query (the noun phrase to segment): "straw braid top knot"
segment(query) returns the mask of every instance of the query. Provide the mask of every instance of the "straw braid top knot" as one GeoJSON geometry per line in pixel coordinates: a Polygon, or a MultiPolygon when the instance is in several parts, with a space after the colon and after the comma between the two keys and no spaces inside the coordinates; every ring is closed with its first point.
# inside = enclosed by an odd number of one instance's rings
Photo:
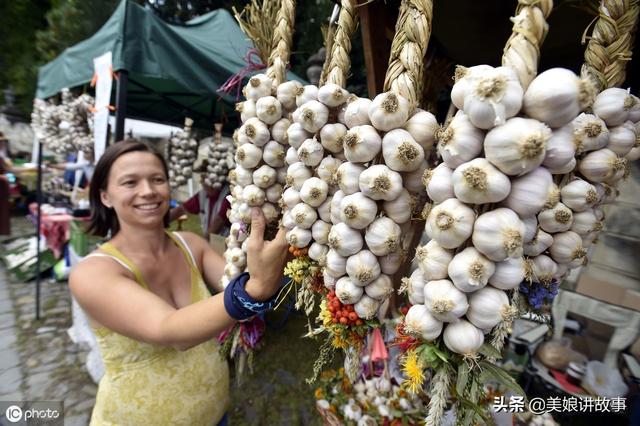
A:
{"type": "Polygon", "coordinates": [[[286,75],[286,70],[291,52],[292,36],[294,30],[295,10],[295,0],[282,0],[281,6],[276,19],[276,23],[273,35],[273,50],[269,58],[269,67],[266,73],[273,81],[275,87],[285,81],[286,75]]]}
{"type": "MultiPolygon", "coordinates": [[[[581,72],[582,77],[590,77],[599,91],[611,87],[619,86],[624,83],[626,75],[625,69],[627,62],[631,60],[636,27],[638,18],[639,5],[637,0],[602,0],[599,10],[599,16],[595,25],[592,36],[587,45],[585,52],[585,62],[582,67],[581,72]]],[[[586,39],[586,32],[583,38],[583,44],[586,39]]]]}
{"type": "Polygon", "coordinates": [[[422,91],[422,85],[424,69],[423,60],[431,33],[433,2],[429,0],[402,0],[399,17],[396,26],[395,35],[392,43],[389,64],[384,83],[384,91],[394,91],[407,99],[414,108],[419,104],[422,91]]]}
{"type": "Polygon", "coordinates": [[[333,43],[331,47],[330,59],[325,83],[333,83],[346,88],[346,81],[350,71],[350,66],[351,38],[356,29],[357,21],[357,16],[355,10],[355,0],[342,0],[337,26],[333,43]]]}
{"type": "Polygon", "coordinates": [[[525,90],[537,74],[537,69],[540,56],[540,48],[548,31],[548,25],[546,21],[553,7],[553,0],[519,0],[515,16],[510,19],[513,23],[512,33],[505,46],[502,59],[502,65],[510,67],[516,72],[522,85],[525,90]]]}

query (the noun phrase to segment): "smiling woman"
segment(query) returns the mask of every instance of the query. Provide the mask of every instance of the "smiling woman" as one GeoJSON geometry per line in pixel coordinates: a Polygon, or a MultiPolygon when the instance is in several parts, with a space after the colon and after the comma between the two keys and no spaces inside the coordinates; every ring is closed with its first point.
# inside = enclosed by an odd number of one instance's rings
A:
{"type": "Polygon", "coordinates": [[[192,233],[172,233],[165,230],[168,220],[170,192],[164,158],[139,141],[124,141],[109,147],[98,162],[90,188],[91,216],[90,229],[95,235],[112,237],[73,269],[69,281],[72,292],[87,314],[99,344],[106,371],[100,383],[91,421],[91,425],[114,424],[179,424],[202,425],[223,424],[228,401],[228,371],[214,337],[238,320],[245,319],[271,308],[280,283],[287,251],[283,230],[271,241],[264,241],[265,220],[259,208],[253,213],[247,258],[247,272],[235,277],[221,294],[211,296],[204,282],[217,286],[223,273],[224,261],[204,240],[192,233]]]}

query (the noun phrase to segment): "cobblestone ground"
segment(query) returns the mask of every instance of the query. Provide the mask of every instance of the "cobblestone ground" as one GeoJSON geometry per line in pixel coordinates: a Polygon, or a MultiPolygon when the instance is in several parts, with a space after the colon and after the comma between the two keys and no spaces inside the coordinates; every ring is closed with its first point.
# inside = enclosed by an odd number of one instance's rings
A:
{"type": "MultiPolygon", "coordinates": [[[[63,400],[65,409],[65,425],[87,425],[94,402],[97,387],[84,368],[87,351],[72,342],[67,334],[67,330],[71,325],[71,302],[66,282],[54,282],[46,278],[41,280],[41,319],[36,321],[35,308],[35,281],[26,282],[15,282],[8,276],[4,267],[0,267],[0,400],[8,401],[63,400]]],[[[20,220],[12,220],[15,236],[31,232],[28,222],[20,220]]]]}

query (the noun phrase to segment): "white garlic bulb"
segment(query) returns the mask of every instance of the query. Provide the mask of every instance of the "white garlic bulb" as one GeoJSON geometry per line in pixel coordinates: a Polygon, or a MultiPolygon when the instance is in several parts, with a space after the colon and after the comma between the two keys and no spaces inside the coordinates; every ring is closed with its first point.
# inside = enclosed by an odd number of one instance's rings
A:
{"type": "Polygon", "coordinates": [[[377,214],[377,206],[375,202],[361,193],[354,193],[356,194],[347,195],[341,200],[339,210],[340,220],[355,229],[363,229],[371,223],[377,214]]]}
{"type": "Polygon", "coordinates": [[[402,172],[406,172],[415,170],[420,166],[424,159],[424,150],[413,138],[407,130],[399,129],[395,129],[386,133],[382,140],[382,147],[383,157],[386,165],[393,170],[402,172]]]}
{"type": "Polygon", "coordinates": [[[637,102],[628,90],[620,88],[608,88],[599,93],[594,100],[592,108],[594,113],[606,122],[607,126],[618,126],[628,120],[630,110],[637,102]]]}
{"type": "Polygon", "coordinates": [[[564,186],[561,190],[561,198],[563,203],[574,211],[579,212],[584,211],[596,204],[600,199],[595,187],[591,184],[581,179],[576,178],[564,186]]]}
{"type": "Polygon", "coordinates": [[[423,182],[424,174],[429,167],[429,163],[424,159],[417,169],[410,172],[406,172],[401,174],[402,179],[404,188],[408,190],[411,194],[421,194],[425,192],[425,186],[423,182]]]}
{"type": "Polygon", "coordinates": [[[362,298],[364,291],[363,287],[355,285],[352,280],[348,277],[342,277],[336,282],[335,287],[335,291],[336,295],[341,302],[345,304],[355,304],[362,298]]]}
{"type": "Polygon", "coordinates": [[[509,194],[511,187],[511,183],[508,177],[495,168],[490,162],[483,158],[477,158],[457,167],[452,174],[453,189],[456,197],[462,202],[474,204],[495,203],[503,200],[509,194]]]}
{"type": "Polygon", "coordinates": [[[583,237],[595,232],[599,232],[603,228],[603,224],[601,220],[599,220],[595,213],[593,209],[589,209],[584,211],[574,213],[573,218],[573,222],[570,230],[578,234],[583,237]]]}
{"type": "Polygon", "coordinates": [[[526,274],[526,264],[523,257],[517,257],[504,260],[504,261],[495,263],[495,270],[489,279],[488,283],[497,288],[503,290],[509,290],[518,287],[525,278],[526,274]]]}
{"type": "Polygon", "coordinates": [[[454,198],[448,199],[432,208],[426,221],[425,230],[428,236],[436,241],[443,247],[449,249],[457,248],[461,245],[471,236],[473,229],[475,217],[475,212],[470,208],[454,198]]]}
{"type": "Polygon", "coordinates": [[[342,200],[345,196],[345,193],[341,190],[337,190],[331,198],[330,211],[330,222],[334,224],[340,223],[340,204],[342,200]]]}
{"type": "Polygon", "coordinates": [[[418,304],[412,306],[407,313],[404,322],[404,329],[407,334],[428,341],[436,339],[442,333],[443,323],[434,317],[424,305],[418,304]]]}
{"type": "Polygon", "coordinates": [[[299,248],[303,248],[307,246],[311,241],[311,234],[310,230],[301,228],[297,226],[290,230],[286,234],[286,239],[289,244],[294,247],[299,248]]]}
{"type": "Polygon", "coordinates": [[[262,158],[262,150],[258,147],[252,144],[244,144],[239,147],[236,151],[235,156],[235,162],[245,169],[251,169],[257,166],[260,162],[262,158]]]}
{"type": "Polygon", "coordinates": [[[495,270],[495,265],[477,250],[473,247],[467,247],[459,253],[454,256],[448,266],[448,274],[451,280],[458,289],[466,293],[473,292],[487,285],[489,279],[495,270]]]}
{"type": "Polygon", "coordinates": [[[343,163],[342,161],[329,155],[329,156],[324,157],[316,169],[317,176],[329,185],[334,187],[337,183],[336,178],[336,174],[338,169],[343,163]]]}
{"type": "Polygon", "coordinates": [[[393,129],[403,127],[409,116],[409,102],[403,97],[393,92],[386,92],[378,95],[374,98],[368,109],[369,118],[372,124],[376,129],[387,132],[393,129]]]}
{"type": "Polygon", "coordinates": [[[270,140],[270,133],[266,124],[256,117],[248,119],[238,130],[238,140],[240,145],[250,143],[260,147],[264,146],[270,140]]]}
{"type": "Polygon", "coordinates": [[[523,242],[529,242],[534,238],[537,231],[538,223],[536,216],[529,216],[531,217],[520,218],[525,226],[525,233],[523,237],[523,242]]]}
{"type": "Polygon", "coordinates": [[[516,176],[523,175],[537,168],[545,158],[545,145],[551,136],[551,131],[545,124],[533,119],[515,117],[508,120],[505,124],[496,127],[487,133],[484,142],[485,157],[494,165],[504,173],[516,176]]]}
{"type": "Polygon", "coordinates": [[[388,255],[378,258],[382,274],[393,275],[398,271],[404,260],[404,255],[402,250],[398,250],[390,253],[388,255]]]}
{"type": "Polygon", "coordinates": [[[546,144],[545,155],[542,165],[549,168],[557,168],[564,167],[570,160],[574,158],[576,151],[576,146],[574,141],[573,126],[569,124],[553,131],[546,144]]]}
{"type": "Polygon", "coordinates": [[[260,167],[253,172],[253,181],[255,185],[259,187],[264,189],[268,188],[276,183],[277,174],[275,170],[271,167],[265,164],[260,167]]]}
{"type": "Polygon", "coordinates": [[[522,217],[528,217],[537,214],[546,204],[550,186],[554,182],[551,174],[545,167],[540,167],[525,175],[514,179],[511,181],[511,192],[503,202],[504,205],[517,213],[522,217]]]}
{"type": "Polygon", "coordinates": [[[536,233],[535,237],[530,241],[524,243],[523,247],[523,251],[525,255],[530,256],[536,256],[540,254],[549,248],[553,243],[553,237],[549,234],[539,229],[536,233]]]}
{"type": "Polygon", "coordinates": [[[245,254],[240,247],[230,249],[225,252],[225,260],[230,263],[239,268],[244,268],[246,265],[246,258],[245,254]]]}
{"type": "Polygon", "coordinates": [[[377,278],[367,285],[364,289],[366,294],[370,297],[377,300],[383,300],[387,299],[390,295],[394,293],[393,285],[389,276],[382,274],[377,278]]]}
{"type": "MultiPolygon", "coordinates": [[[[403,188],[401,175],[383,164],[369,166],[360,173],[358,182],[360,191],[368,197],[374,200],[383,200],[390,201],[396,199],[399,195],[403,188]]],[[[340,187],[343,191],[344,189],[340,187]]]]}
{"type": "Polygon", "coordinates": [[[242,198],[250,207],[261,206],[265,201],[266,195],[264,190],[255,185],[247,185],[243,190],[242,198]]]}
{"type": "Polygon", "coordinates": [[[372,103],[371,99],[355,97],[347,101],[347,105],[344,114],[344,124],[350,129],[359,126],[371,124],[369,117],[369,110],[372,103]]]}
{"type": "Polygon", "coordinates": [[[253,182],[253,178],[252,171],[246,169],[240,165],[236,165],[235,169],[230,171],[229,174],[230,181],[241,187],[244,187],[251,184],[253,182]]]}
{"type": "Polygon", "coordinates": [[[269,77],[264,74],[256,74],[250,78],[248,83],[243,90],[243,94],[244,94],[246,98],[255,101],[263,97],[270,96],[272,88],[272,81],[269,77]]]}
{"type": "Polygon", "coordinates": [[[283,83],[278,86],[276,92],[276,97],[282,106],[286,110],[293,110],[296,106],[296,97],[298,90],[302,88],[302,84],[295,80],[291,80],[283,83]]]}
{"type": "Polygon", "coordinates": [[[537,216],[540,227],[546,232],[550,233],[554,233],[567,231],[571,228],[573,221],[573,215],[572,210],[562,203],[557,203],[555,206],[549,209],[543,210],[537,216]]]}
{"type": "Polygon", "coordinates": [[[330,275],[336,278],[340,278],[342,276],[346,274],[346,257],[340,256],[334,249],[330,249],[326,255],[326,260],[325,271],[330,275]]]}
{"type": "Polygon", "coordinates": [[[285,155],[286,151],[282,145],[275,141],[270,141],[264,146],[263,151],[263,159],[266,164],[272,167],[283,167],[285,164],[285,155]]]}
{"type": "Polygon", "coordinates": [[[348,162],[344,162],[337,168],[335,179],[340,189],[347,195],[353,194],[360,191],[359,182],[360,175],[365,169],[365,167],[360,165],[348,162]]]}
{"type": "Polygon", "coordinates": [[[424,286],[427,284],[425,278],[420,269],[415,269],[412,273],[407,281],[407,293],[409,298],[409,302],[414,305],[419,304],[424,304],[424,286]]]}
{"type": "Polygon", "coordinates": [[[346,223],[339,223],[334,225],[333,225],[328,235],[327,243],[329,247],[341,256],[347,257],[357,253],[363,248],[363,238],[360,231],[350,228],[346,223]]]}
{"type": "Polygon", "coordinates": [[[446,326],[443,333],[443,339],[446,347],[455,352],[464,356],[475,357],[478,351],[484,342],[484,335],[482,331],[466,320],[460,320],[446,326]]]}
{"type": "Polygon", "coordinates": [[[347,132],[347,127],[340,123],[330,123],[325,125],[324,125],[320,131],[320,138],[322,146],[328,151],[332,153],[337,153],[342,152],[343,148],[344,138],[347,132]]]}
{"type": "Polygon", "coordinates": [[[325,245],[328,244],[328,238],[332,225],[322,220],[318,220],[313,224],[311,229],[312,231],[312,237],[315,242],[325,245]]]}
{"type": "Polygon", "coordinates": [[[266,202],[261,207],[266,223],[269,224],[276,222],[279,218],[280,213],[278,209],[273,204],[266,202]]]}
{"type": "Polygon", "coordinates": [[[425,170],[423,177],[423,183],[425,186],[427,194],[431,200],[437,203],[440,203],[450,198],[455,198],[452,176],[453,176],[453,170],[448,167],[445,162],[434,168],[425,170]]]}
{"type": "Polygon", "coordinates": [[[282,118],[282,107],[279,101],[275,97],[271,96],[262,97],[256,101],[256,115],[260,120],[269,125],[273,124],[277,121],[282,118]]]}
{"type": "Polygon", "coordinates": [[[545,255],[540,255],[530,259],[531,271],[533,276],[532,277],[533,281],[536,282],[542,283],[547,285],[551,283],[557,271],[557,264],[552,259],[545,255]]]}
{"type": "Polygon", "coordinates": [[[341,105],[346,102],[348,96],[348,92],[344,89],[338,85],[333,83],[327,83],[318,89],[318,100],[325,105],[329,107],[337,107],[341,105]]]}
{"type": "Polygon", "coordinates": [[[468,306],[468,300],[466,294],[455,287],[451,281],[446,280],[436,280],[427,282],[424,287],[424,304],[434,317],[441,321],[448,322],[455,322],[467,312],[468,306]]]}
{"type": "Polygon", "coordinates": [[[609,130],[609,141],[607,148],[613,151],[619,156],[625,156],[633,149],[636,143],[636,132],[634,124],[628,121],[619,126],[611,127],[609,130]]]}
{"type": "Polygon", "coordinates": [[[302,163],[298,162],[290,165],[287,169],[286,185],[294,187],[299,192],[306,180],[310,179],[312,175],[311,171],[302,163]]]}
{"type": "Polygon", "coordinates": [[[320,163],[324,156],[324,149],[320,143],[314,138],[310,138],[303,142],[297,151],[297,155],[300,161],[307,166],[311,167],[315,167],[320,163]]]}
{"type": "Polygon", "coordinates": [[[504,320],[514,317],[514,310],[510,307],[508,296],[504,291],[490,287],[486,287],[470,295],[469,300],[469,307],[465,316],[473,325],[482,330],[490,330],[504,320]]]}
{"type": "Polygon", "coordinates": [[[317,219],[317,214],[315,209],[309,205],[303,202],[301,202],[292,208],[290,213],[296,225],[302,229],[309,230],[313,224],[317,219]]]}
{"type": "Polygon", "coordinates": [[[358,316],[363,319],[371,319],[375,316],[379,309],[381,304],[378,300],[372,298],[365,294],[354,304],[354,310],[358,316]]]}
{"type": "Polygon", "coordinates": [[[399,248],[401,240],[401,228],[392,220],[386,217],[379,217],[370,224],[367,229],[365,235],[365,240],[370,251],[377,256],[383,256],[395,251],[399,248]]]}
{"type": "Polygon", "coordinates": [[[402,225],[408,221],[411,217],[414,203],[412,197],[406,189],[402,189],[398,197],[391,201],[384,201],[382,208],[386,215],[388,217],[398,224],[402,225]]]}
{"type": "Polygon", "coordinates": [[[422,146],[424,150],[428,152],[432,147],[435,141],[435,134],[439,127],[436,117],[431,113],[417,108],[416,111],[404,125],[404,129],[409,132],[416,142],[422,146]]]}
{"type": "Polygon", "coordinates": [[[581,160],[578,166],[579,172],[590,181],[595,182],[608,182],[616,177],[617,172],[624,172],[627,163],[626,159],[618,157],[613,151],[606,148],[590,152],[581,160]]]}
{"type": "Polygon", "coordinates": [[[436,138],[438,142],[438,152],[448,167],[455,168],[460,165],[475,158],[481,153],[483,146],[484,133],[472,124],[466,114],[460,109],[456,114],[446,128],[436,131],[436,138]]]}
{"type": "Polygon", "coordinates": [[[346,266],[346,270],[347,274],[351,279],[354,284],[361,286],[365,286],[371,282],[379,276],[380,276],[381,271],[379,263],[375,255],[368,250],[362,250],[347,259],[346,266]]]}
{"type": "Polygon", "coordinates": [[[242,123],[246,122],[249,118],[256,117],[256,102],[250,99],[245,100],[247,101],[236,103],[236,111],[240,112],[241,121],[242,123]]]}
{"type": "Polygon", "coordinates": [[[575,147],[577,153],[581,153],[606,147],[609,139],[609,131],[604,121],[596,115],[582,113],[572,121],[571,125],[573,130],[573,134],[575,147]]]}
{"type": "Polygon", "coordinates": [[[567,163],[559,167],[553,168],[548,168],[548,171],[555,175],[565,175],[570,173],[573,172],[576,167],[577,163],[577,161],[575,157],[571,159],[567,162],[567,163]]]}
{"type": "Polygon", "coordinates": [[[295,122],[290,124],[286,131],[286,139],[289,145],[297,150],[301,146],[303,142],[312,137],[313,135],[304,129],[301,124],[295,122]]]}
{"type": "Polygon", "coordinates": [[[509,209],[505,208],[500,208],[481,214],[477,219],[473,227],[472,241],[476,249],[493,261],[502,261],[508,258],[519,257],[523,255],[523,238],[525,230],[524,225],[516,213],[509,209]]]}
{"type": "Polygon", "coordinates": [[[296,205],[301,202],[300,194],[295,188],[289,187],[283,192],[282,197],[282,202],[288,209],[292,209],[296,205]]]}
{"type": "Polygon", "coordinates": [[[382,144],[382,140],[375,128],[369,125],[363,125],[350,128],[343,139],[343,143],[344,154],[347,160],[354,163],[365,163],[370,161],[375,158],[380,151],[382,144]]]}
{"type": "Polygon", "coordinates": [[[309,248],[308,253],[308,257],[322,265],[326,264],[326,256],[330,248],[326,246],[317,242],[313,242],[309,248]]]}
{"type": "Polygon", "coordinates": [[[582,111],[592,103],[594,94],[593,84],[587,79],[582,79],[569,70],[561,68],[553,68],[540,73],[531,83],[524,94],[524,112],[528,116],[544,122],[554,128],[560,127],[570,122],[582,111]]]}
{"type": "Polygon", "coordinates": [[[580,235],[572,231],[567,231],[553,235],[553,244],[550,246],[549,251],[553,260],[559,263],[568,264],[571,269],[580,265],[581,265],[585,258],[587,253],[583,246],[583,242],[580,235]]]}
{"type": "Polygon", "coordinates": [[[331,223],[331,204],[333,200],[333,196],[327,196],[326,200],[317,208],[318,216],[324,221],[328,223],[331,223]]]}
{"type": "Polygon", "coordinates": [[[436,280],[448,278],[448,268],[449,264],[453,258],[453,250],[448,250],[439,245],[436,240],[431,240],[426,245],[417,247],[415,256],[419,269],[427,280],[436,280]]]}
{"type": "Polygon", "coordinates": [[[328,193],[328,184],[319,178],[315,177],[311,177],[303,183],[299,193],[302,201],[309,205],[313,207],[318,207],[326,200],[328,193]]]}

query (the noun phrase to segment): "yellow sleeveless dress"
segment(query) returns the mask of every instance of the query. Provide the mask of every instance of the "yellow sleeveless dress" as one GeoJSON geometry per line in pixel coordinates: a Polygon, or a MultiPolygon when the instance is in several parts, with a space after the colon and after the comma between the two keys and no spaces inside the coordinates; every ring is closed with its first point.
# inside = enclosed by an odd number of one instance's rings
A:
{"type": "MultiPolygon", "coordinates": [[[[148,425],[152,426],[171,425],[215,425],[223,418],[228,406],[229,373],[227,363],[219,354],[219,346],[214,338],[186,351],[137,341],[103,327],[94,330],[105,367],[105,373],[100,382],[90,424],[94,426],[111,425],[148,425]]],[[[167,233],[180,249],[189,263],[191,275],[191,299],[193,303],[211,296],[190,252],[181,235],[167,233]]],[[[106,243],[101,246],[102,250],[132,272],[141,286],[148,288],[136,266],[111,244],[106,243]]]]}

